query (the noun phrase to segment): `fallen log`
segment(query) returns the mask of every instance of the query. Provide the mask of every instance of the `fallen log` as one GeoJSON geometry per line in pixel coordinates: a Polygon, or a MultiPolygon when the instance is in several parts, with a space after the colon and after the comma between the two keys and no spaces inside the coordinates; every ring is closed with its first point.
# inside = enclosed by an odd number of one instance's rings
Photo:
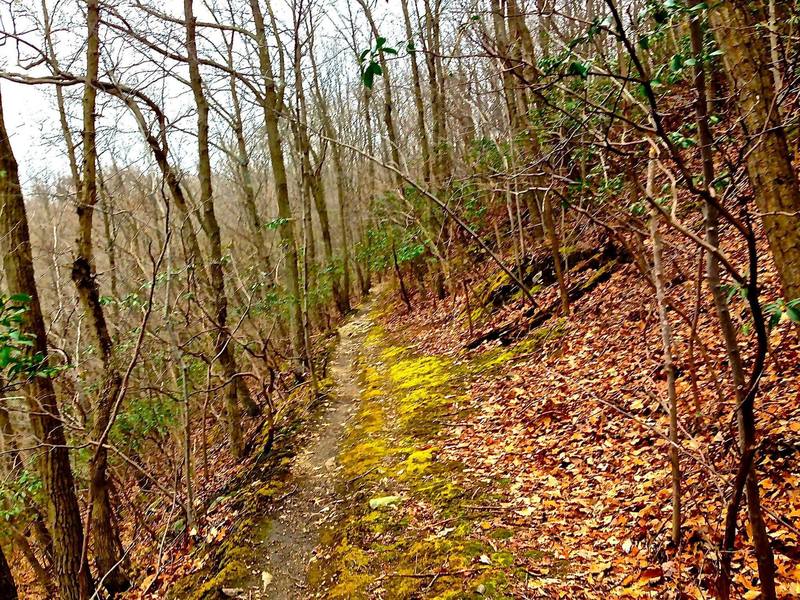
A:
{"type": "MultiPolygon", "coordinates": [[[[507,321],[472,339],[464,347],[470,350],[475,349],[485,342],[498,341],[505,346],[510,345],[533,329],[537,328],[560,311],[561,304],[560,300],[556,300],[546,307],[530,307],[512,321],[507,321]]],[[[569,301],[573,302],[591,291],[610,278],[617,266],[627,261],[627,254],[621,252],[611,244],[607,244],[602,250],[576,264],[570,271],[572,275],[585,272],[593,268],[593,272],[579,282],[571,286],[568,291],[569,301]]]]}

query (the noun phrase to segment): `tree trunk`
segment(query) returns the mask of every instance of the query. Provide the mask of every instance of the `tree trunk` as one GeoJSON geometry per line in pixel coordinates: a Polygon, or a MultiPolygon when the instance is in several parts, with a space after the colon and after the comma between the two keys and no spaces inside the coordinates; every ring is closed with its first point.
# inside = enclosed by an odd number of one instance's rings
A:
{"type": "MultiPolygon", "coordinates": [[[[87,561],[82,559],[83,531],[80,514],[63,426],[52,380],[44,376],[31,378],[26,389],[34,435],[49,451],[40,454],[39,465],[48,512],[49,527],[53,538],[54,567],[62,600],[87,600],[94,590],[87,561]]],[[[36,337],[31,352],[47,356],[46,330],[41,311],[33,266],[28,222],[18,176],[18,169],[5,127],[0,97],[0,170],[4,175],[0,180],[0,238],[4,243],[3,261],[8,291],[12,294],[26,294],[31,298],[23,326],[36,337]]]]}
{"type": "MultiPolygon", "coordinates": [[[[334,291],[334,298],[340,315],[344,315],[350,311],[350,256],[349,237],[347,217],[347,194],[345,186],[345,176],[341,153],[341,147],[337,143],[332,143],[331,148],[337,192],[338,214],[339,225],[341,230],[342,256],[342,276],[338,294],[334,291]]],[[[310,53],[316,97],[321,114],[323,128],[327,137],[336,140],[336,132],[330,116],[327,101],[320,89],[316,62],[312,48],[310,53]]],[[[325,231],[326,224],[323,228],[323,239],[326,235],[325,231]]],[[[325,240],[326,248],[331,239],[325,240]]],[[[322,222],[322,213],[319,218],[322,222]]],[[[325,217],[327,223],[327,211],[325,217]]],[[[330,232],[326,237],[330,238],[330,232]]],[[[339,279],[337,274],[336,281],[339,279]]]]}
{"type": "Polygon", "coordinates": [[[408,312],[411,313],[413,309],[410,299],[406,289],[401,270],[399,266],[396,250],[394,242],[392,242],[392,253],[393,265],[396,277],[397,277],[400,294],[403,301],[406,305],[408,312]]]}
{"type": "Polygon", "coordinates": [[[770,59],[769,51],[746,0],[724,0],[713,4],[708,13],[719,47],[724,53],[724,61],[739,109],[741,122],[749,147],[747,158],[747,170],[786,299],[800,298],[800,189],[792,164],[785,133],[777,110],[774,83],[769,67],[770,59]]]}
{"type": "MultiPolygon", "coordinates": [[[[99,0],[87,0],[87,67],[83,98],[83,151],[82,172],[78,208],[78,237],[76,241],[76,255],[71,274],[84,310],[88,316],[99,348],[104,371],[104,379],[98,399],[93,430],[93,439],[100,440],[109,425],[113,406],[121,385],[121,377],[114,364],[113,343],[100,299],[100,292],[96,277],[92,235],[94,210],[98,200],[96,128],[96,104],[99,63],[99,25],[100,21],[99,0]]],[[[131,582],[126,572],[127,566],[118,532],[114,526],[113,510],[109,490],[107,449],[102,444],[95,449],[90,464],[90,482],[89,499],[91,514],[90,527],[96,567],[105,587],[112,596],[130,588],[131,582]]]]}
{"type": "Polygon", "coordinates": [[[17,590],[14,579],[2,548],[0,546],[0,597],[4,600],[17,600],[18,597],[17,590]]]}
{"type": "Polygon", "coordinates": [[[196,42],[196,25],[193,10],[193,0],[184,0],[184,12],[186,24],[186,46],[190,76],[190,83],[197,110],[198,138],[198,165],[203,224],[208,239],[210,252],[209,273],[214,305],[216,331],[214,351],[219,358],[227,385],[225,389],[225,411],[230,450],[234,457],[241,457],[242,449],[240,401],[246,406],[252,406],[247,388],[237,384],[235,375],[238,371],[232,347],[232,339],[227,326],[228,303],[223,270],[220,228],[215,214],[209,146],[209,108],[204,94],[196,42]]]}
{"type": "Polygon", "coordinates": [[[236,140],[238,156],[237,166],[239,171],[244,199],[245,212],[248,218],[256,246],[256,253],[262,262],[260,269],[267,273],[269,283],[274,283],[271,260],[263,223],[256,204],[256,193],[250,166],[250,158],[244,133],[244,128],[236,74],[234,70],[233,43],[231,42],[227,48],[228,65],[231,69],[230,80],[230,89],[233,123],[233,130],[236,140]]]}
{"type": "Polygon", "coordinates": [[[432,128],[433,178],[436,186],[440,188],[445,185],[451,168],[451,160],[448,141],[446,113],[445,75],[441,59],[441,35],[440,30],[441,0],[435,0],[432,8],[430,0],[424,0],[425,10],[425,54],[431,98],[432,128]]]}
{"type": "Polygon", "coordinates": [[[293,369],[297,377],[302,377],[302,363],[307,361],[308,354],[303,333],[303,322],[297,245],[295,237],[293,219],[289,196],[286,168],[281,136],[279,126],[279,113],[282,103],[278,93],[266,38],[266,31],[262,12],[258,0],[250,0],[250,4],[257,41],[260,74],[264,82],[263,112],[269,152],[273,175],[280,222],[278,227],[285,263],[284,279],[289,297],[289,312],[290,332],[293,354],[293,369]]]}
{"type": "MultiPolygon", "coordinates": [[[[721,284],[720,265],[717,256],[709,251],[706,266],[707,280],[713,299],[728,358],[736,403],[740,449],[751,448],[755,440],[755,431],[752,425],[752,402],[747,401],[748,393],[740,350],[738,345],[736,329],[731,317],[726,294],[721,284]]],[[[703,35],[699,20],[690,18],[690,32],[693,52],[697,60],[694,69],[694,80],[696,92],[695,111],[698,128],[703,168],[704,186],[713,194],[714,167],[712,149],[713,140],[709,125],[705,70],[701,59],[703,52],[703,35]]],[[[767,599],[775,597],[774,577],[775,573],[774,559],[765,525],[761,513],[759,487],[755,470],[751,465],[745,485],[750,523],[756,552],[763,597],[767,599]]],[[[713,248],[720,248],[718,209],[711,202],[706,202],[704,208],[706,242],[713,248]]],[[[723,579],[727,581],[728,576],[723,565],[723,579]]],[[[730,563],[729,555],[722,564],[730,563]]]]}
{"type": "MultiPolygon", "coordinates": [[[[397,169],[402,169],[403,165],[401,161],[397,130],[394,117],[393,94],[391,76],[385,54],[382,50],[379,50],[378,57],[382,72],[384,99],[384,120],[389,141],[391,159],[397,169]]],[[[365,14],[369,24],[372,33],[376,40],[380,35],[369,6],[365,0],[357,0],[365,14]]],[[[400,188],[402,185],[402,180],[399,175],[393,173],[393,179],[396,187],[400,188]]]]}
{"type": "Polygon", "coordinates": [[[113,218],[111,199],[108,194],[101,174],[99,186],[104,233],[106,240],[106,252],[109,263],[109,270],[111,290],[112,296],[116,299],[120,298],[118,286],[116,246],[116,239],[115,241],[116,230],[113,218]]]}
{"type": "MultiPolygon", "coordinates": [[[[47,598],[56,598],[57,592],[53,578],[53,574],[46,569],[36,555],[33,548],[25,536],[14,528],[12,534],[13,544],[16,545],[20,552],[25,558],[30,566],[47,598]]],[[[0,598],[6,598],[2,595],[3,589],[2,583],[0,584],[0,598]]],[[[0,572],[3,568],[0,564],[0,572]]],[[[0,577],[1,582],[3,577],[0,577]]]]}
{"type": "MultiPolygon", "coordinates": [[[[673,544],[677,547],[680,543],[682,518],[681,509],[681,475],[679,461],[679,451],[676,376],[672,348],[672,331],[667,312],[663,258],[663,243],[658,227],[660,212],[654,206],[651,210],[649,226],[653,252],[653,263],[652,278],[655,289],[662,343],[663,357],[663,366],[667,379],[669,430],[670,445],[668,453],[671,465],[672,483],[672,526],[671,535],[673,544]]],[[[647,183],[647,196],[653,199],[655,170],[655,157],[651,156],[648,166],[647,183]]]]}
{"type": "Polygon", "coordinates": [[[412,83],[417,124],[417,133],[419,137],[424,181],[430,184],[432,176],[431,153],[425,118],[425,106],[422,93],[420,72],[416,56],[416,49],[413,45],[414,35],[412,28],[408,6],[408,0],[401,0],[403,15],[411,65],[412,83]]]}

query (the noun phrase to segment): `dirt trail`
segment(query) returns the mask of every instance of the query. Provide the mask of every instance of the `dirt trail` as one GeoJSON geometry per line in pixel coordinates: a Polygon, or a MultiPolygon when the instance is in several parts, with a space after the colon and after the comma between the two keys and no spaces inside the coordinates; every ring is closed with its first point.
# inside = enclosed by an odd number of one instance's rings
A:
{"type": "Polygon", "coordinates": [[[260,590],[251,592],[249,597],[282,600],[308,598],[310,594],[306,587],[306,575],[322,526],[332,514],[334,505],[340,501],[334,493],[339,468],[336,461],[339,443],[348,420],[357,408],[360,392],[354,367],[357,354],[371,325],[369,315],[374,299],[361,306],[340,330],[340,340],[331,365],[333,383],[333,392],[326,400],[307,437],[305,448],[299,452],[292,466],[292,479],[288,494],[276,510],[269,534],[263,546],[265,557],[262,569],[272,577],[260,590]]]}

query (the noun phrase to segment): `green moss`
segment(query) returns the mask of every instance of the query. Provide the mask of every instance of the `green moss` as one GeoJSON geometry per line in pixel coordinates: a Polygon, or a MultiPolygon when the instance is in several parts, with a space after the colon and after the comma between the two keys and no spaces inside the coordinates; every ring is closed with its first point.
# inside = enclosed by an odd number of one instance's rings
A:
{"type": "Polygon", "coordinates": [[[495,347],[481,353],[474,361],[473,368],[476,373],[486,373],[504,365],[509,361],[517,357],[535,352],[540,349],[545,342],[562,337],[566,330],[567,319],[559,318],[554,322],[531,331],[526,337],[509,347],[495,347]]]}
{"type": "Polygon", "coordinates": [[[425,472],[431,464],[433,460],[433,455],[434,449],[419,450],[411,453],[405,461],[405,473],[408,475],[417,475],[425,472]]]}
{"type": "Polygon", "coordinates": [[[338,581],[329,591],[327,597],[333,600],[368,599],[369,595],[366,588],[375,580],[373,576],[366,574],[357,574],[348,572],[344,572],[340,577],[338,581]]]}
{"type": "Polygon", "coordinates": [[[389,366],[388,371],[390,378],[397,388],[403,390],[423,387],[429,390],[439,387],[447,383],[452,377],[451,362],[445,358],[437,356],[423,356],[397,360],[389,366]]]}
{"type": "Polygon", "coordinates": [[[348,478],[353,478],[365,474],[372,469],[377,468],[380,464],[384,462],[389,453],[389,450],[384,440],[380,439],[372,439],[359,444],[343,453],[340,458],[344,474],[348,478]]]}
{"type": "Polygon", "coordinates": [[[497,540],[504,540],[509,539],[514,536],[513,531],[503,528],[492,530],[490,537],[497,540]]]}
{"type": "Polygon", "coordinates": [[[365,337],[364,342],[363,341],[365,347],[369,348],[378,346],[382,344],[385,334],[383,329],[380,325],[373,324],[370,330],[365,337]]]}
{"type": "Polygon", "coordinates": [[[416,354],[393,339],[390,343],[383,331],[368,334],[368,347],[359,359],[363,389],[359,408],[347,429],[338,459],[343,468],[340,496],[352,499],[343,507],[339,520],[322,535],[323,548],[330,559],[315,566],[309,583],[327,598],[372,598],[379,585],[386,600],[418,598],[502,598],[504,591],[518,575],[514,566],[514,555],[502,546],[514,535],[510,529],[498,529],[488,533],[495,541],[489,546],[483,538],[488,532],[476,526],[475,505],[495,503],[495,497],[470,480],[460,462],[440,460],[440,427],[455,413],[462,414],[466,388],[470,378],[517,355],[537,349],[554,329],[538,330],[522,343],[487,357],[458,362],[449,357],[416,354]],[[404,500],[387,509],[370,510],[368,500],[389,495],[401,496],[404,500]],[[431,531],[420,527],[435,518],[445,524],[431,531]],[[436,578],[416,577],[422,573],[441,573],[436,578]],[[489,555],[492,565],[481,564],[480,556],[489,555]],[[483,585],[484,596],[476,592],[477,585],[483,585]]]}
{"type": "Polygon", "coordinates": [[[200,587],[195,594],[191,596],[192,600],[202,600],[218,596],[223,587],[234,587],[248,580],[250,576],[250,571],[245,564],[237,560],[232,560],[227,562],[219,573],[200,587]]]}
{"type": "Polygon", "coordinates": [[[418,482],[415,489],[420,495],[433,504],[440,507],[445,508],[454,500],[462,497],[464,493],[463,488],[446,478],[442,472],[441,476],[430,478],[426,481],[418,482]]]}
{"type": "Polygon", "coordinates": [[[499,270],[495,276],[489,281],[483,289],[481,294],[483,303],[487,302],[490,295],[502,286],[510,284],[511,280],[510,276],[503,270],[499,270]]]}
{"type": "Polygon", "coordinates": [[[498,566],[505,567],[513,565],[515,561],[513,554],[507,551],[500,551],[489,555],[493,565],[498,566]]]}
{"type": "Polygon", "coordinates": [[[503,593],[510,583],[508,577],[505,572],[494,569],[488,569],[485,573],[474,582],[473,589],[477,590],[479,586],[482,586],[482,591],[479,597],[491,598],[495,600],[502,600],[513,597],[503,593]]]}
{"type": "Polygon", "coordinates": [[[261,487],[256,491],[256,495],[262,498],[266,499],[275,497],[280,492],[286,487],[281,481],[274,480],[269,482],[265,485],[261,487]]]}
{"type": "Polygon", "coordinates": [[[344,563],[349,569],[360,569],[366,567],[370,561],[370,557],[361,549],[350,545],[346,537],[336,548],[336,552],[341,556],[344,563]]]}
{"type": "Polygon", "coordinates": [[[598,283],[606,279],[613,271],[616,266],[617,262],[616,260],[611,260],[600,267],[585,281],[581,285],[581,289],[587,291],[592,288],[598,283]]]}

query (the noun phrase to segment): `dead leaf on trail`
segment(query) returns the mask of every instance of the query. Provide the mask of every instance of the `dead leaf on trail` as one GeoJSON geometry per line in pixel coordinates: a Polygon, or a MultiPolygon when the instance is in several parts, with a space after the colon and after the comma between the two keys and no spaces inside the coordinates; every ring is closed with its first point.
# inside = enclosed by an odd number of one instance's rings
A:
{"type": "Polygon", "coordinates": [[[609,561],[605,562],[596,562],[591,564],[588,572],[591,574],[601,574],[605,572],[611,568],[613,563],[609,561]]]}
{"type": "Polygon", "coordinates": [[[273,577],[270,573],[266,571],[262,571],[261,575],[262,583],[262,591],[266,591],[267,587],[271,584],[273,577]]]}
{"type": "Polygon", "coordinates": [[[373,510],[384,507],[390,506],[398,503],[402,501],[402,497],[391,495],[393,496],[387,496],[375,498],[369,500],[369,507],[373,510]]]}

